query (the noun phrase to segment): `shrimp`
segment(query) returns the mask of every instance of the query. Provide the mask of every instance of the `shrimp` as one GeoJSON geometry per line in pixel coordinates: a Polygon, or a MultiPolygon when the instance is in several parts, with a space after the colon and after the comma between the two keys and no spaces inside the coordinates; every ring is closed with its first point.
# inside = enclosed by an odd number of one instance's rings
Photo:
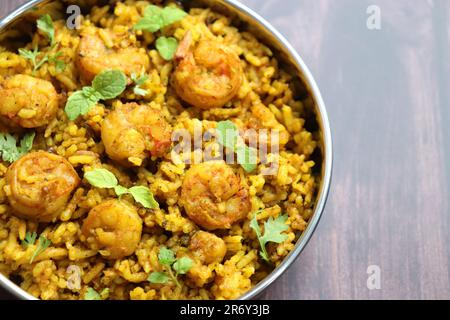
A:
{"type": "Polygon", "coordinates": [[[224,161],[211,161],[192,166],[187,172],[183,181],[180,201],[183,205],[187,215],[197,224],[208,230],[223,229],[229,229],[233,224],[246,217],[251,209],[250,197],[247,189],[242,184],[240,179],[224,161]]]}
{"type": "Polygon", "coordinates": [[[58,218],[59,214],[65,207],[73,191],[80,184],[80,178],[70,163],[63,157],[42,151],[27,154],[12,164],[8,169],[6,175],[6,185],[5,190],[11,206],[15,214],[20,217],[39,222],[53,222],[58,218]]]}
{"type": "Polygon", "coordinates": [[[156,157],[162,156],[167,152],[171,145],[171,136],[172,130],[170,125],[164,118],[159,110],[152,108],[147,105],[140,105],[136,103],[129,103],[125,104],[119,104],[105,119],[102,124],[101,132],[102,140],[105,146],[106,152],[110,158],[125,166],[140,166],[145,158],[149,155],[156,157]]]}
{"type": "Polygon", "coordinates": [[[264,144],[270,146],[274,143],[282,148],[288,143],[290,139],[290,135],[288,131],[285,126],[278,121],[273,113],[265,106],[261,104],[256,104],[251,107],[251,114],[246,125],[247,128],[254,129],[257,131],[261,129],[269,129],[266,137],[262,136],[258,137],[258,139],[262,138],[261,140],[257,140],[260,146],[264,144]],[[275,139],[271,136],[275,133],[277,134],[277,138],[275,139]]]}
{"type": "Polygon", "coordinates": [[[124,201],[113,199],[104,202],[92,208],[87,217],[84,221],[82,227],[82,234],[86,237],[86,241],[93,250],[98,250],[101,255],[108,259],[120,259],[134,253],[140,241],[142,232],[142,221],[135,207],[124,201]]]}
{"type": "Polygon", "coordinates": [[[198,258],[201,262],[207,264],[216,263],[220,263],[224,259],[227,249],[225,242],[214,234],[208,232],[202,231],[198,231],[192,236],[189,247],[194,256],[198,258]]]}
{"type": "Polygon", "coordinates": [[[191,49],[192,36],[189,31],[180,44],[175,57],[179,61],[173,75],[172,82],[176,92],[184,101],[200,109],[220,108],[229,102],[237,93],[243,81],[243,69],[238,55],[222,44],[216,41],[208,40],[203,40],[193,49],[191,49]]]}
{"type": "Polygon", "coordinates": [[[52,83],[48,81],[30,76],[19,74],[5,80],[0,85],[0,120],[9,127],[35,128],[43,126],[49,123],[56,115],[59,104],[59,100],[58,95],[52,83]]]}
{"type": "Polygon", "coordinates": [[[149,56],[147,54],[144,49],[140,49],[135,47],[131,47],[116,49],[109,49],[98,35],[90,35],[87,34],[81,37],[77,52],[77,58],[76,62],[80,73],[85,81],[90,82],[94,79],[95,76],[105,70],[116,69],[123,71],[129,78],[133,73],[138,74],[148,69],[150,64],[149,56]]]}

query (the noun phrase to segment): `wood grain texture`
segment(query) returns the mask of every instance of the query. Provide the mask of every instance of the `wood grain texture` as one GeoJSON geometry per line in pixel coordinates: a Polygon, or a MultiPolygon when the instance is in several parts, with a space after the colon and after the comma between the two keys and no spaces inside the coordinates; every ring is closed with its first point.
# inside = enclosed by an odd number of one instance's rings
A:
{"type": "MultiPolygon", "coordinates": [[[[282,0],[241,0],[267,19],[288,38],[304,59],[318,82],[326,103],[332,126],[335,151],[334,175],[330,196],[324,215],[314,236],[298,260],[262,297],[270,299],[450,299],[450,233],[449,187],[450,175],[450,99],[448,88],[450,81],[450,4],[449,0],[282,0]],[[366,28],[367,7],[374,4],[380,6],[382,18],[382,30],[371,31],[366,28]],[[366,285],[368,275],[366,271],[369,265],[378,265],[381,269],[381,290],[369,290],[366,285]]],[[[9,12],[24,0],[2,0],[0,16],[9,12]]],[[[0,298],[8,298],[7,294],[0,292],[0,298]]]]}

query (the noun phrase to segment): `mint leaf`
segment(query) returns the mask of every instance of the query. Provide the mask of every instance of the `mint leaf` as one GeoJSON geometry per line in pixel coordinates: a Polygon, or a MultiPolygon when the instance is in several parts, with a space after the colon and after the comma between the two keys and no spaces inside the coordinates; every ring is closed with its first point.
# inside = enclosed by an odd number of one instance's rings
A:
{"type": "Polygon", "coordinates": [[[84,87],[81,91],[77,91],[70,96],[65,107],[65,111],[70,121],[71,120],[75,120],[78,116],[86,114],[91,108],[101,100],[107,100],[112,99],[120,95],[125,90],[127,83],[126,75],[121,71],[117,70],[111,70],[109,71],[105,71],[96,76],[92,83],[92,87],[84,87]]]}
{"type": "Polygon", "coordinates": [[[30,133],[27,133],[22,139],[20,143],[20,147],[17,147],[17,143],[16,138],[8,133],[0,133],[0,150],[1,156],[4,161],[12,163],[21,157],[29,151],[30,151],[33,145],[33,141],[35,136],[34,132],[30,133]]]}
{"type": "Polygon", "coordinates": [[[187,257],[183,257],[179,259],[173,264],[173,269],[175,270],[177,275],[181,274],[185,274],[191,269],[193,265],[193,261],[189,258],[187,257]]]}
{"type": "Polygon", "coordinates": [[[122,71],[118,70],[108,70],[110,71],[105,71],[97,75],[93,81],[92,85],[93,89],[99,93],[103,100],[107,100],[115,98],[121,94],[126,88],[127,83],[127,79],[125,75],[122,71]]]}
{"type": "Polygon", "coordinates": [[[87,172],[84,176],[86,179],[92,186],[100,188],[113,188],[117,186],[118,185],[118,181],[114,174],[111,172],[105,169],[94,169],[94,170],[87,172]]]}
{"type": "Polygon", "coordinates": [[[163,9],[157,6],[153,5],[150,5],[144,9],[144,17],[138,21],[138,22],[134,27],[135,30],[143,30],[148,31],[153,33],[154,32],[158,31],[163,25],[164,24],[163,17],[162,13],[163,9]]]}
{"type": "Polygon", "coordinates": [[[160,8],[160,7],[153,5],[149,5],[144,11],[144,17],[139,20],[137,24],[133,28],[136,30],[142,30],[154,33],[155,32],[180,20],[188,14],[179,8],[171,7],[160,8]]]}
{"type": "Polygon", "coordinates": [[[89,112],[89,110],[100,100],[94,98],[94,95],[87,95],[87,90],[83,91],[77,91],[72,94],[68,99],[65,108],[65,112],[69,119],[73,121],[79,117],[77,116],[83,115],[89,112]]]}
{"type": "Polygon", "coordinates": [[[249,173],[255,170],[257,166],[257,150],[253,148],[249,148],[247,145],[243,144],[243,145],[237,148],[236,151],[237,157],[237,161],[247,173],[249,173]]]}
{"type": "Polygon", "coordinates": [[[178,42],[175,38],[171,37],[168,38],[163,36],[159,38],[158,38],[156,42],[156,47],[158,51],[163,58],[168,61],[173,59],[173,57],[176,51],[178,46],[178,42]]]}
{"type": "Polygon", "coordinates": [[[173,251],[164,247],[162,247],[159,252],[158,257],[159,262],[163,265],[170,267],[175,261],[175,255],[173,251]]]}
{"type": "Polygon", "coordinates": [[[151,191],[147,187],[143,186],[136,186],[129,189],[129,193],[133,196],[134,200],[139,203],[146,208],[152,209],[157,208],[159,208],[159,203],[155,200],[153,195],[151,191]]]}
{"type": "Polygon", "coordinates": [[[187,13],[180,9],[175,7],[165,7],[163,10],[162,14],[163,22],[164,22],[163,27],[170,25],[183,19],[187,14],[187,13]]]}
{"type": "Polygon", "coordinates": [[[218,142],[225,147],[233,151],[235,150],[236,142],[237,144],[238,134],[238,130],[235,124],[228,120],[226,121],[222,121],[218,122],[216,129],[218,134],[218,142]]]}
{"type": "Polygon", "coordinates": [[[166,273],[162,272],[153,272],[149,275],[148,280],[150,282],[156,284],[163,284],[167,283],[170,279],[170,278],[166,273]]]}
{"type": "Polygon", "coordinates": [[[119,197],[125,194],[128,194],[129,192],[130,191],[126,188],[122,186],[118,185],[114,187],[114,190],[117,196],[119,196],[119,197]]]}

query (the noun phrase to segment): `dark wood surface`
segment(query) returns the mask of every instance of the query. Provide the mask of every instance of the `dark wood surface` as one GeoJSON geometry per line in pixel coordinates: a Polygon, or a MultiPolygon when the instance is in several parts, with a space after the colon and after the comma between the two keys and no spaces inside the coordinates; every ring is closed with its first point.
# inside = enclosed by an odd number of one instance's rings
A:
{"type": "MultiPolygon", "coordinates": [[[[302,56],[316,78],[325,100],[332,125],[335,153],[334,177],[328,204],[318,228],[308,246],[297,261],[262,297],[272,299],[450,299],[449,269],[450,217],[449,203],[450,159],[450,97],[449,93],[450,73],[450,0],[281,0],[242,0],[266,18],[288,38],[302,56]],[[367,7],[374,4],[381,8],[382,30],[371,31],[366,27],[367,7]],[[381,269],[381,290],[367,289],[367,267],[375,264],[381,269]]],[[[0,17],[10,11],[25,0],[1,0],[0,17]]],[[[7,294],[0,292],[0,298],[8,298],[7,294]]]]}

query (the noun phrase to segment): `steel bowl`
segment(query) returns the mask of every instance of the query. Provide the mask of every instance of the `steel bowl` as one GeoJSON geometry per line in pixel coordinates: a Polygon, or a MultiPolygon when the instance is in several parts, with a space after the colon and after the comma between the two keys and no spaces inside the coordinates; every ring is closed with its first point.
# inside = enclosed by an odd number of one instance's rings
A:
{"type": "MultiPolygon", "coordinates": [[[[319,222],[325,206],[331,182],[332,168],[332,142],[330,126],[324,102],[318,87],[310,71],[294,48],[276,29],[257,13],[236,0],[180,0],[187,7],[209,7],[230,17],[235,25],[241,29],[253,33],[258,39],[271,48],[283,67],[294,76],[297,91],[309,94],[312,98],[314,107],[310,111],[310,116],[307,121],[315,127],[321,139],[319,143],[319,151],[315,158],[319,169],[317,174],[321,176],[314,212],[308,223],[306,230],[300,236],[294,248],[281,264],[272,271],[269,275],[250,290],[238,299],[243,300],[254,299],[259,296],[294,263],[309,241],[319,222]]],[[[0,45],[9,46],[16,41],[9,38],[10,34],[9,30],[23,30],[30,21],[34,22],[33,15],[36,11],[45,12],[46,6],[51,5],[58,1],[62,1],[63,5],[77,4],[87,1],[66,0],[31,0],[0,20],[0,45]]],[[[0,273],[0,285],[16,297],[20,299],[37,300],[32,296],[0,273]]],[[[103,0],[87,0],[88,4],[104,2],[103,0]]]]}

